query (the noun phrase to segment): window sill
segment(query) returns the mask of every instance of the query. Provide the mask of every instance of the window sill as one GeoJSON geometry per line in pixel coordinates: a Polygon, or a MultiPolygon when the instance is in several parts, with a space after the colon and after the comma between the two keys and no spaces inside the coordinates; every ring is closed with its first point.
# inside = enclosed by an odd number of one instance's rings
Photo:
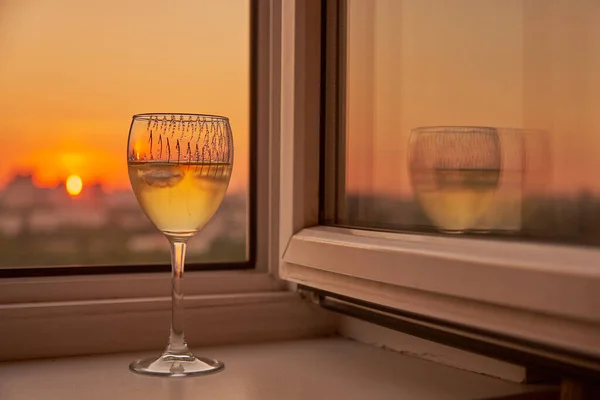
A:
{"type": "MultiPolygon", "coordinates": [[[[47,302],[82,301],[106,299],[124,299],[158,297],[170,295],[170,273],[137,273],[135,274],[123,274],[107,275],[38,277],[34,278],[9,278],[0,280],[0,305],[24,303],[47,302]]],[[[284,285],[269,274],[253,271],[224,271],[204,272],[200,271],[186,272],[185,277],[185,295],[203,295],[275,291],[283,289],[284,285]]]]}
{"type": "MultiPolygon", "coordinates": [[[[131,291],[138,294],[134,297],[98,298],[90,295],[83,299],[42,302],[24,302],[0,304],[0,319],[2,326],[0,333],[0,361],[11,360],[109,353],[163,348],[166,344],[169,332],[171,308],[170,296],[141,297],[134,287],[131,291]]],[[[335,331],[335,316],[301,299],[297,293],[270,288],[267,280],[277,282],[266,274],[254,274],[258,279],[249,279],[246,273],[206,274],[206,280],[215,284],[212,288],[204,285],[197,287],[185,300],[186,336],[191,346],[217,345],[246,342],[306,338],[330,334],[335,331]],[[229,289],[244,290],[236,293],[229,289]]],[[[162,278],[165,284],[165,295],[168,291],[169,280],[167,276],[162,278]]]]}
{"type": "Polygon", "coordinates": [[[595,250],[522,243],[505,243],[490,241],[385,233],[319,226],[305,229],[292,237],[286,249],[280,276],[293,282],[455,324],[491,332],[595,357],[600,356],[600,319],[597,311],[600,303],[600,274],[596,265],[600,252],[595,250]]]}
{"type": "Polygon", "coordinates": [[[6,400],[23,399],[78,399],[85,392],[87,399],[130,398],[134,393],[136,398],[152,400],[170,398],[181,400],[203,398],[261,400],[278,399],[357,399],[372,398],[381,400],[402,398],[413,399],[486,399],[551,390],[547,387],[525,386],[459,370],[339,338],[297,341],[204,348],[200,353],[222,359],[226,365],[225,372],[198,378],[168,380],[135,375],[127,370],[128,363],[134,359],[148,354],[121,354],[20,362],[0,364],[0,374],[3,378],[2,398],[6,400]]]}

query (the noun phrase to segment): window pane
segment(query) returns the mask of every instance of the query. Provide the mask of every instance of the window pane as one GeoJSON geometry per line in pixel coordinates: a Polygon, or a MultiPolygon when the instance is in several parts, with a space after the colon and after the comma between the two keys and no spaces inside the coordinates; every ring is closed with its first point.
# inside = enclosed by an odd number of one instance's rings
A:
{"type": "Polygon", "coordinates": [[[340,63],[336,76],[343,81],[337,115],[328,110],[329,125],[336,123],[338,150],[326,152],[326,176],[336,175],[337,185],[326,185],[324,223],[373,228],[514,236],[582,244],[600,245],[600,101],[600,3],[594,0],[375,0],[349,0],[346,6],[340,51],[327,61],[340,63]]]}
{"type": "Polygon", "coordinates": [[[235,145],[235,164],[228,192],[218,212],[199,234],[189,241],[187,262],[240,262],[246,260],[247,211],[249,160],[250,0],[178,0],[174,2],[138,0],[102,1],[56,0],[3,0],[0,4],[0,147],[3,153],[0,170],[0,266],[95,265],[169,263],[167,239],[157,231],[142,212],[130,188],[126,159],[127,137],[132,115],[148,112],[204,113],[229,116],[233,130],[235,145]]]}

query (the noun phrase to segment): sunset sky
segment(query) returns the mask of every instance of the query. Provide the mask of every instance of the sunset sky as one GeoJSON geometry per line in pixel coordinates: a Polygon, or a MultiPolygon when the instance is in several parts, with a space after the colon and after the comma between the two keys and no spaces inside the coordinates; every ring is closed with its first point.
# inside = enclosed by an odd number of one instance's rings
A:
{"type": "MultiPolygon", "coordinates": [[[[347,190],[399,194],[410,193],[405,152],[412,127],[426,125],[484,125],[547,130],[553,152],[549,189],[554,192],[600,191],[600,1],[589,0],[350,0],[348,37],[347,190]]],[[[0,163],[0,188],[16,170],[32,169],[42,185],[53,185],[76,173],[86,182],[98,180],[110,189],[129,187],[125,162],[127,133],[132,114],[146,112],[185,112],[229,115],[234,133],[236,153],[232,190],[242,190],[247,186],[248,158],[249,67],[249,0],[115,0],[86,2],[78,0],[0,0],[0,147],[3,153],[0,163]]]]}
{"type": "Polygon", "coordinates": [[[132,114],[148,112],[179,112],[220,114],[230,118],[234,135],[236,156],[231,191],[245,190],[248,181],[249,67],[249,0],[117,0],[97,1],[63,0],[0,0],[0,150],[0,188],[16,171],[33,170],[40,185],[55,185],[73,174],[81,176],[84,182],[100,181],[108,190],[129,188],[126,163],[127,135],[132,114]]]}

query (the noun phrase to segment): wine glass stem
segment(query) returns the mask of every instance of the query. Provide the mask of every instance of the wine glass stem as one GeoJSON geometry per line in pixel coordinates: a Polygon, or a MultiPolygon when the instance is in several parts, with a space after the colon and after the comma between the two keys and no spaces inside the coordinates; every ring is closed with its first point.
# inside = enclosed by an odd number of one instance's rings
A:
{"type": "Polygon", "coordinates": [[[183,303],[184,297],[182,285],[184,270],[184,264],[186,252],[186,242],[179,239],[171,239],[172,277],[172,317],[169,344],[167,349],[167,353],[174,354],[188,354],[189,352],[185,339],[184,330],[184,307],[183,303]]]}

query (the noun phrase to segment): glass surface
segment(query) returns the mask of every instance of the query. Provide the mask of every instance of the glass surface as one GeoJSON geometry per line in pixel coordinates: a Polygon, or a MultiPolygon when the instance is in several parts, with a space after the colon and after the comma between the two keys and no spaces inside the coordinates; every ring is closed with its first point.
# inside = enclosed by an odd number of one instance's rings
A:
{"type": "MultiPolygon", "coordinates": [[[[600,165],[600,2],[589,0],[529,0],[507,1],[433,0],[348,0],[338,54],[328,51],[328,62],[338,62],[337,73],[339,85],[329,84],[329,90],[338,90],[337,109],[329,108],[325,143],[337,143],[325,152],[325,189],[323,222],[327,224],[401,231],[440,233],[451,231],[496,238],[520,238],[573,244],[600,245],[600,181],[596,172],[600,165]],[[415,132],[425,141],[429,133],[414,131],[419,127],[488,127],[496,132],[500,159],[496,189],[491,191],[492,174],[472,178],[491,184],[485,202],[464,193],[451,197],[432,194],[435,200],[427,199],[411,165],[415,132]],[[459,229],[448,229],[447,214],[451,209],[462,222],[455,222],[459,229]]],[[[451,142],[427,145],[430,156],[442,157],[483,157],[488,148],[474,145],[464,136],[454,134],[451,142]]],[[[472,179],[454,172],[447,178],[459,182],[472,179]]],[[[436,174],[426,173],[425,185],[434,185],[436,174]]]]}
{"type": "Polygon", "coordinates": [[[188,348],[184,334],[183,297],[182,283],[187,242],[200,231],[216,212],[224,197],[230,182],[233,167],[234,145],[231,127],[228,118],[217,116],[193,114],[141,114],[133,117],[128,139],[127,158],[129,178],[136,197],[143,211],[156,228],[167,237],[171,246],[172,278],[172,319],[169,343],[164,353],[159,358],[134,361],[130,366],[131,371],[144,374],[172,376],[186,376],[215,372],[223,368],[223,364],[215,360],[195,357],[188,348]]]}
{"type": "Polygon", "coordinates": [[[188,263],[242,263],[248,260],[248,220],[250,116],[250,0],[177,0],[169,2],[138,0],[108,1],[52,0],[0,0],[0,147],[3,151],[0,172],[0,268],[29,266],[33,267],[107,265],[165,264],[169,257],[169,242],[153,226],[138,205],[128,179],[123,136],[131,116],[141,112],[163,110],[201,111],[228,116],[234,129],[236,145],[236,163],[229,188],[217,213],[197,235],[188,242],[188,263]]]}

